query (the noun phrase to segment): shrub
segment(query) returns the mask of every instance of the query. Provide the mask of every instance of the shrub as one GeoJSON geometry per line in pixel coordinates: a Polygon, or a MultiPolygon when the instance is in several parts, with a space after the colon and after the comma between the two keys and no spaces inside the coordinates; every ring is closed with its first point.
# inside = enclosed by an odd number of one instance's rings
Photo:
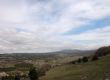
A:
{"type": "Polygon", "coordinates": [[[39,72],[35,69],[37,68],[32,68],[29,72],[28,77],[29,75],[30,80],[38,80],[39,78],[39,72]]]}
{"type": "Polygon", "coordinates": [[[92,61],[95,61],[99,59],[95,54],[92,58],[92,61]]]}
{"type": "Polygon", "coordinates": [[[82,59],[80,58],[76,61],[79,63],[83,62],[82,61],[82,59]]]}
{"type": "Polygon", "coordinates": [[[83,62],[88,62],[88,57],[84,56],[82,59],[83,62]]]}

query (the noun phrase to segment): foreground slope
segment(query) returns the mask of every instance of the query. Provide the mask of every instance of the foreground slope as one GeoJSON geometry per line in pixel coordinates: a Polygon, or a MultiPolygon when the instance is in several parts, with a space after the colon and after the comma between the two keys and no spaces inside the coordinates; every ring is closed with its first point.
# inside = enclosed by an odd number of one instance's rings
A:
{"type": "Polygon", "coordinates": [[[42,77],[41,80],[110,80],[110,54],[105,56],[100,58],[99,60],[95,61],[91,61],[87,63],[77,64],[66,64],[62,66],[57,67],[52,69],[46,73],[46,76],[42,77]]]}

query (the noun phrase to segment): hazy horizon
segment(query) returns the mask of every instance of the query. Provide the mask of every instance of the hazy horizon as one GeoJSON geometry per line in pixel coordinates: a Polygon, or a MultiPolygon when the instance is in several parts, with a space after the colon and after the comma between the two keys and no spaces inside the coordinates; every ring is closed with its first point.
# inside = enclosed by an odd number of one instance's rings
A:
{"type": "Polygon", "coordinates": [[[28,52],[34,52],[38,53],[58,51],[63,50],[72,50],[76,49],[81,50],[89,50],[96,49],[103,46],[107,46],[110,45],[110,0],[59,0],[0,0],[0,53],[4,53],[23,52],[21,53],[28,52]]]}

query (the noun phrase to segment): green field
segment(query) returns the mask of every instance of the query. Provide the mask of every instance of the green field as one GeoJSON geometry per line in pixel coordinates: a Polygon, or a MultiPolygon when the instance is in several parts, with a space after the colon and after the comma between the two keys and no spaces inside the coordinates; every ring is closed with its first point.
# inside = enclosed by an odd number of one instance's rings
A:
{"type": "Polygon", "coordinates": [[[108,56],[105,56],[96,61],[91,61],[86,63],[78,64],[67,64],[60,66],[54,68],[47,72],[45,76],[40,79],[43,80],[110,80],[110,55],[106,55],[108,56]]]}

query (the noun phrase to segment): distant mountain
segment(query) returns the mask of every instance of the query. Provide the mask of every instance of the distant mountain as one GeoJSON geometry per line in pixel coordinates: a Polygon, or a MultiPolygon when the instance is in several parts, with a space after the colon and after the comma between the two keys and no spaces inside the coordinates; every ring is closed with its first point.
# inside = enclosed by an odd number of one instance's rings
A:
{"type": "Polygon", "coordinates": [[[41,58],[39,59],[50,58],[55,58],[67,56],[88,56],[93,54],[97,51],[95,50],[62,50],[60,51],[53,52],[43,53],[18,53],[4,54],[0,54],[0,58],[10,58],[21,59],[19,60],[24,59],[37,59],[41,58]]]}
{"type": "Polygon", "coordinates": [[[96,51],[97,50],[61,50],[63,51],[52,52],[50,53],[57,54],[69,55],[74,56],[86,56],[94,54],[96,51]]]}

